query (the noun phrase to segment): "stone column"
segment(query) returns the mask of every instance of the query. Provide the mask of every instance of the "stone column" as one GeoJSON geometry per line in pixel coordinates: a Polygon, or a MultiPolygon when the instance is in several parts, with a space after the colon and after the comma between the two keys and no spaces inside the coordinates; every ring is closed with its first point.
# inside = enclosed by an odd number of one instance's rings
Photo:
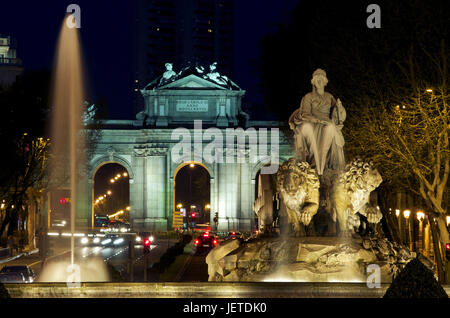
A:
{"type": "Polygon", "coordinates": [[[162,151],[151,149],[151,155],[147,159],[147,164],[145,173],[147,176],[146,185],[147,183],[147,189],[146,208],[144,212],[145,218],[145,228],[158,231],[167,231],[168,223],[166,197],[167,174],[166,167],[166,155],[162,153],[162,151]]]}
{"type": "Polygon", "coordinates": [[[130,205],[132,208],[130,215],[130,222],[136,230],[140,230],[144,229],[144,211],[146,208],[145,204],[146,192],[146,182],[147,178],[145,173],[146,169],[146,159],[145,161],[146,152],[141,149],[137,149],[135,148],[133,157],[132,158],[132,164],[135,176],[133,182],[130,182],[130,205]]]}
{"type": "Polygon", "coordinates": [[[240,202],[241,210],[240,217],[239,224],[240,222],[239,229],[241,231],[251,231],[254,219],[253,214],[254,190],[254,184],[252,184],[251,167],[250,163],[240,164],[241,176],[241,189],[240,196],[241,204],[240,202]]]}
{"type": "Polygon", "coordinates": [[[219,165],[218,174],[218,184],[219,200],[218,204],[219,220],[219,231],[239,230],[239,218],[241,206],[240,197],[240,164],[223,164],[219,165]]]}

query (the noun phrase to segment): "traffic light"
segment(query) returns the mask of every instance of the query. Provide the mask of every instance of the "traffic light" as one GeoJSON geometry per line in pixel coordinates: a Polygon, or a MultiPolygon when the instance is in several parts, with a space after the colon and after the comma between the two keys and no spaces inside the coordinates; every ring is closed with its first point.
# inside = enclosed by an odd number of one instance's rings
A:
{"type": "Polygon", "coordinates": [[[59,203],[62,205],[66,205],[64,204],[70,203],[70,198],[61,197],[59,201],[59,203]]]}
{"type": "Polygon", "coordinates": [[[192,219],[196,218],[196,213],[191,213],[191,217],[192,219]]]}

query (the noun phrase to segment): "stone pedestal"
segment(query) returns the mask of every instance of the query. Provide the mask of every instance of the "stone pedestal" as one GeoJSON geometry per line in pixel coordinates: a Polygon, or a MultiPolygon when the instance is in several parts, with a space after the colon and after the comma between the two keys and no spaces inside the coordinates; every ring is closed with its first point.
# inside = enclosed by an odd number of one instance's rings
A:
{"type": "Polygon", "coordinates": [[[373,239],[326,237],[306,237],[296,238],[288,237],[278,238],[258,238],[245,241],[234,240],[223,242],[209,253],[206,259],[208,265],[209,281],[245,282],[272,281],[317,282],[356,282],[365,283],[372,272],[367,273],[370,265],[375,265],[379,270],[381,283],[390,283],[394,274],[396,273],[415,257],[407,248],[393,244],[385,239],[373,239]]]}

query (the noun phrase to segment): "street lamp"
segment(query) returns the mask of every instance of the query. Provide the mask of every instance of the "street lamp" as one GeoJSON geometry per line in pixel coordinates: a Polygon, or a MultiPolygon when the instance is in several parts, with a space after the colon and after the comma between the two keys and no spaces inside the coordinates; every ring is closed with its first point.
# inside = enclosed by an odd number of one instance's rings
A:
{"type": "Polygon", "coordinates": [[[408,226],[408,235],[410,246],[410,251],[414,250],[413,249],[413,244],[411,228],[411,222],[409,218],[411,214],[411,211],[409,210],[404,210],[403,214],[406,220],[407,220],[408,226]]]}
{"type": "Polygon", "coordinates": [[[406,219],[409,219],[411,212],[410,210],[404,210],[403,214],[406,219]]]}
{"type": "Polygon", "coordinates": [[[397,209],[395,211],[396,216],[399,217],[400,215],[400,211],[401,210],[397,209]]]}
{"type": "Polygon", "coordinates": [[[419,210],[416,214],[418,220],[421,222],[425,219],[425,215],[424,212],[420,211],[419,210]]]}
{"type": "Polygon", "coordinates": [[[418,247],[419,252],[423,252],[423,222],[425,218],[425,213],[421,211],[416,212],[416,216],[419,222],[419,238],[418,236],[419,244],[419,249],[418,247]]]}
{"type": "Polygon", "coordinates": [[[450,216],[446,216],[446,223],[448,227],[450,224],[450,216]]]}

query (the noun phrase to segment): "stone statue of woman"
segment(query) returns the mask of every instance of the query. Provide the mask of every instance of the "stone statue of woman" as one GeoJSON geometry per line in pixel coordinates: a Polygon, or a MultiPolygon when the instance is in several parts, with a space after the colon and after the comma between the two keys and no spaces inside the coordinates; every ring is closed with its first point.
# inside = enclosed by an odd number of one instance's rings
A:
{"type": "Polygon", "coordinates": [[[311,82],[313,86],[313,90],[302,98],[300,106],[291,116],[289,120],[289,124],[295,135],[295,146],[297,154],[300,160],[307,162],[316,169],[318,175],[323,175],[324,169],[341,170],[345,169],[345,161],[343,147],[345,142],[341,131],[346,117],[346,112],[339,99],[336,100],[331,94],[324,91],[328,81],[325,70],[317,69],[313,74],[311,82]]]}

